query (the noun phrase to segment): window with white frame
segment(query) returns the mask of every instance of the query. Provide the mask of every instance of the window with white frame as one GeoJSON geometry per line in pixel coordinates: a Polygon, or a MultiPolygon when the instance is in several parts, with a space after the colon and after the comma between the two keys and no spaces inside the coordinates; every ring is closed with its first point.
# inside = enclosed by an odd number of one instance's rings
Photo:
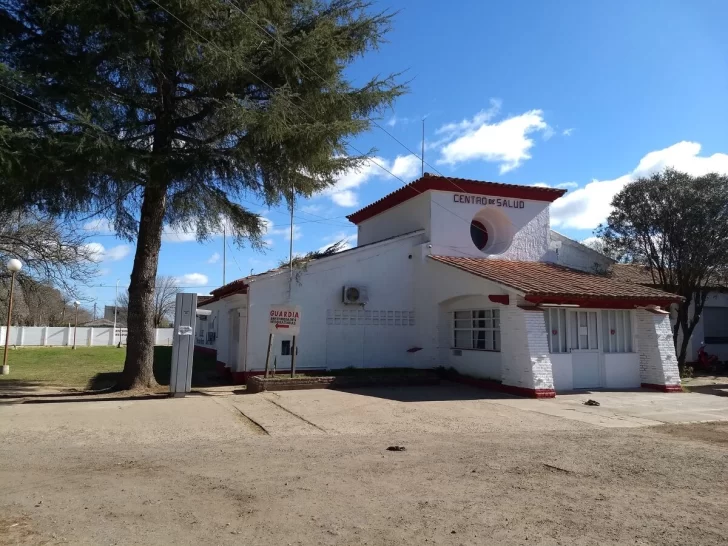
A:
{"type": "Polygon", "coordinates": [[[553,353],[564,353],[568,352],[567,341],[567,322],[566,310],[562,308],[552,308],[544,310],[544,316],[550,352],[553,353]]]}
{"type": "Polygon", "coordinates": [[[630,310],[602,310],[602,329],[603,347],[605,353],[629,353],[633,351],[632,336],[632,319],[630,310]]]}
{"type": "Polygon", "coordinates": [[[453,347],[460,349],[495,351],[501,351],[500,322],[499,309],[485,309],[480,310],[454,311],[453,316],[453,347]]]}

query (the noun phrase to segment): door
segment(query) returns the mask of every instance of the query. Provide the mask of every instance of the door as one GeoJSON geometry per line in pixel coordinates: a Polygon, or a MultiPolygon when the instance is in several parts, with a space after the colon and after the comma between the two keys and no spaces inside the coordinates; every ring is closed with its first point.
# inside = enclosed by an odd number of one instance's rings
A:
{"type": "Polygon", "coordinates": [[[600,364],[601,360],[598,337],[598,315],[596,311],[569,311],[569,341],[572,358],[573,380],[573,388],[578,389],[599,388],[601,384],[600,364]]]}

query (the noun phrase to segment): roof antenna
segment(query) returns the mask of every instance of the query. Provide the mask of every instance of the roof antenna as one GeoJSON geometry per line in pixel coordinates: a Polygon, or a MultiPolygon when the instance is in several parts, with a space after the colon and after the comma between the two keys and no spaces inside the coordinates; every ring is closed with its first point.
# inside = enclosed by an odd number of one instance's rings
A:
{"type": "Polygon", "coordinates": [[[425,177],[424,176],[424,167],[425,145],[425,117],[423,117],[422,120],[422,132],[421,155],[421,176],[425,177]]]}

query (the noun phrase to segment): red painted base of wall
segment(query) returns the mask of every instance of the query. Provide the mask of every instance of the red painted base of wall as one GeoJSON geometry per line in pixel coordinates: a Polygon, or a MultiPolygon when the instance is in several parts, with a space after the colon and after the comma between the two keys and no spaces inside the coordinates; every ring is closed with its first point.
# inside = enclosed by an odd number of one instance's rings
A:
{"type": "MultiPolygon", "coordinates": [[[[256,376],[261,376],[265,374],[265,370],[252,370],[254,371],[242,372],[231,372],[233,384],[238,385],[246,384],[249,377],[256,376]]],[[[319,374],[327,370],[324,368],[314,369],[308,368],[296,373],[303,375],[310,373],[315,374],[319,374]]],[[[291,369],[276,369],[276,375],[290,375],[291,369]]]]}
{"type": "Polygon", "coordinates": [[[681,385],[660,385],[656,384],[642,383],[640,387],[647,389],[656,390],[662,392],[683,392],[681,385]]]}
{"type": "Polygon", "coordinates": [[[507,385],[493,381],[465,376],[457,375],[447,378],[453,381],[477,387],[530,398],[554,398],[556,394],[554,389],[533,389],[522,387],[507,385]]]}

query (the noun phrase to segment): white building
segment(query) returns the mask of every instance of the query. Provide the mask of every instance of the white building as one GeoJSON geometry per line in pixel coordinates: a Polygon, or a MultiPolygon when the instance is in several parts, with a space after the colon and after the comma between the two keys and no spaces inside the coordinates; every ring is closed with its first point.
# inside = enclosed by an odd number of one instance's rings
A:
{"type": "MultiPolygon", "coordinates": [[[[604,257],[549,230],[549,207],[565,190],[465,180],[426,175],[347,217],[358,226],[358,247],[310,262],[292,275],[284,268],[240,279],[213,291],[213,298],[204,302],[218,328],[208,349],[216,350],[218,362],[239,382],[264,370],[268,338],[267,318],[271,304],[301,305],[302,323],[298,344],[297,371],[353,367],[450,367],[467,376],[495,381],[506,391],[541,397],[554,396],[555,390],[650,387],[666,391],[681,389],[666,307],[680,298],[658,290],[592,272],[604,257]]],[[[274,338],[272,356],[279,372],[290,368],[291,338],[283,335],[274,338]]]]}

